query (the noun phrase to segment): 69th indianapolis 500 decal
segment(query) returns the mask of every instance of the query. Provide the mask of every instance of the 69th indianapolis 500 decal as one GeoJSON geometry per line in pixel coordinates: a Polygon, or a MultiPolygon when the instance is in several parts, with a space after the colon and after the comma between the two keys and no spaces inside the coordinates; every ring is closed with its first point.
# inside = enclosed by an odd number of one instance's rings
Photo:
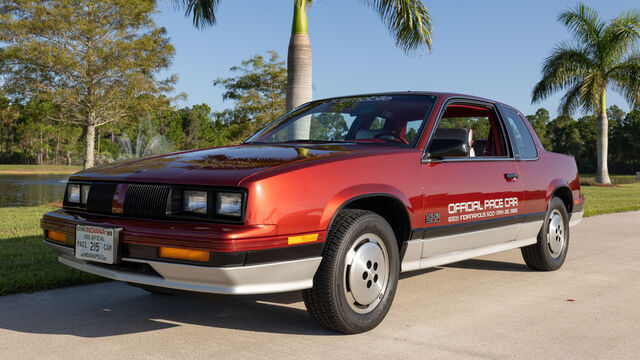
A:
{"type": "Polygon", "coordinates": [[[518,213],[518,197],[511,197],[509,198],[489,199],[482,201],[481,200],[455,203],[450,203],[448,206],[448,214],[449,212],[448,222],[454,222],[467,220],[488,218],[498,216],[514,214],[518,213]]]}

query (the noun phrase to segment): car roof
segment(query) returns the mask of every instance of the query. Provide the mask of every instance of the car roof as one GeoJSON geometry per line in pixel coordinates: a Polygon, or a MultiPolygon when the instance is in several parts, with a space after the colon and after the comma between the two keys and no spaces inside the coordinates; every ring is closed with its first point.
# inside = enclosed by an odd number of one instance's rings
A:
{"type": "Polygon", "coordinates": [[[396,95],[428,95],[435,96],[439,98],[443,98],[460,97],[468,99],[477,100],[488,102],[495,104],[501,104],[506,106],[513,107],[506,104],[503,104],[497,101],[477,96],[465,94],[448,92],[420,91],[395,91],[391,92],[381,92],[367,93],[346,95],[326,98],[314,100],[314,101],[344,98],[348,97],[373,96],[396,95]]]}

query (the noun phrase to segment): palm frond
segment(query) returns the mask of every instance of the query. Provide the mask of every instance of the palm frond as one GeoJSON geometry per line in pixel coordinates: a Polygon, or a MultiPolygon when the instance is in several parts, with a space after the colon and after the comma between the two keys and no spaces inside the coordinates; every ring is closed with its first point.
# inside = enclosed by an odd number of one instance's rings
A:
{"type": "Polygon", "coordinates": [[[572,86],[583,80],[584,76],[597,70],[597,65],[592,58],[588,50],[579,48],[563,43],[561,43],[543,63],[542,78],[536,85],[532,92],[532,103],[540,101],[556,92],[572,86]]]}
{"type": "Polygon", "coordinates": [[[412,53],[424,47],[426,47],[430,53],[432,46],[432,20],[430,15],[421,0],[361,0],[365,3],[377,11],[383,21],[396,40],[396,45],[407,53],[412,53]]]}
{"type": "Polygon", "coordinates": [[[608,71],[607,76],[614,90],[623,95],[629,104],[631,108],[640,105],[640,54],[636,53],[633,53],[622,62],[613,67],[608,71]]]}
{"type": "Polygon", "coordinates": [[[577,82],[568,90],[562,98],[559,104],[558,109],[558,113],[565,116],[569,116],[580,108],[582,104],[582,92],[583,82],[577,82]]]}
{"type": "Polygon", "coordinates": [[[174,5],[178,8],[185,8],[185,16],[192,17],[194,26],[199,29],[203,29],[216,24],[216,16],[217,8],[221,0],[173,0],[174,5]]]}
{"type": "Polygon", "coordinates": [[[600,106],[600,99],[603,91],[606,87],[606,83],[603,79],[602,74],[598,71],[594,71],[584,76],[582,90],[581,88],[582,94],[581,99],[584,112],[586,112],[598,109],[600,106]]]}
{"type": "Polygon", "coordinates": [[[565,11],[559,14],[557,19],[566,26],[571,31],[574,38],[580,42],[591,46],[595,46],[600,38],[605,25],[599,17],[597,11],[594,10],[582,3],[579,3],[574,9],[565,11]]]}
{"type": "Polygon", "coordinates": [[[605,59],[615,62],[619,60],[632,47],[640,40],[640,13],[636,10],[630,10],[620,14],[609,23],[603,31],[601,41],[601,51],[605,59]]]}

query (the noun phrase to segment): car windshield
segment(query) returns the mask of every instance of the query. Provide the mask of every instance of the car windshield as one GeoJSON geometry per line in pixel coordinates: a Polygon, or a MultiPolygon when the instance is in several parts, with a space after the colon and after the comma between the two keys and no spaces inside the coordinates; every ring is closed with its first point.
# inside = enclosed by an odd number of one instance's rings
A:
{"type": "Polygon", "coordinates": [[[436,97],[429,95],[399,95],[393,94],[337,98],[315,101],[296,109],[273,122],[248,139],[247,143],[323,142],[361,142],[386,144],[403,147],[414,146],[417,141],[423,125],[435,102],[436,97]]]}

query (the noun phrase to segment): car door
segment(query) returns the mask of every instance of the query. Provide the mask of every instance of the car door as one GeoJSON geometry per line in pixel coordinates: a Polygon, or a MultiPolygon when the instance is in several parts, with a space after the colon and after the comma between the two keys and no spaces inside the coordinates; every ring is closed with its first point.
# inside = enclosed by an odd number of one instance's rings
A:
{"type": "Polygon", "coordinates": [[[487,247],[516,240],[521,220],[519,215],[523,197],[523,187],[505,126],[495,106],[491,103],[466,99],[454,99],[448,101],[442,108],[431,133],[422,136],[430,136],[421,167],[425,215],[425,223],[422,232],[422,268],[447,262],[439,259],[451,254],[487,247]],[[438,146],[448,143],[461,145],[465,143],[468,153],[464,155],[464,149],[442,153],[438,146]]]}

